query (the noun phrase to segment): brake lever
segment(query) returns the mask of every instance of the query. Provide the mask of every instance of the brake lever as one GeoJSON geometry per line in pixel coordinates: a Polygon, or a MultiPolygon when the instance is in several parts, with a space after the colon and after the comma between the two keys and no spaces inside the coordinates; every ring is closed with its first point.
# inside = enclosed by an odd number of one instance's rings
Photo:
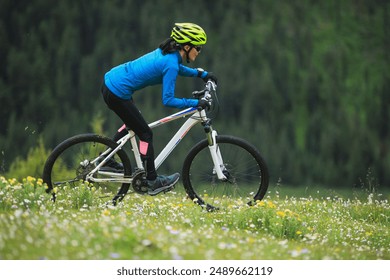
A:
{"type": "Polygon", "coordinates": [[[204,90],[198,91],[197,91],[192,92],[192,94],[195,98],[199,99],[203,96],[205,95],[205,88],[204,90]]]}
{"type": "Polygon", "coordinates": [[[217,86],[217,85],[213,80],[209,79],[206,84],[207,88],[208,86],[210,90],[216,90],[217,86]]]}

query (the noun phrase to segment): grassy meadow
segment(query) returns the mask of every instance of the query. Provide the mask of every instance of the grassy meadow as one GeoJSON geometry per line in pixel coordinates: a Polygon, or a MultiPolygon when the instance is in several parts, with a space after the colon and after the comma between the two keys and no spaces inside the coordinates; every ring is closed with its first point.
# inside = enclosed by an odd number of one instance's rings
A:
{"type": "Polygon", "coordinates": [[[180,183],[173,192],[152,197],[131,193],[116,207],[106,205],[100,197],[100,191],[81,182],[78,188],[67,188],[57,191],[57,200],[54,204],[47,193],[41,179],[27,177],[21,181],[0,177],[0,259],[6,260],[65,259],[134,259],[138,260],[163,259],[167,260],[176,259],[268,259],[272,260],[291,259],[373,260],[378,259],[390,259],[390,213],[389,196],[362,190],[349,194],[341,194],[323,189],[311,193],[306,189],[285,189],[279,186],[272,187],[264,200],[251,207],[233,205],[215,212],[207,212],[187,198],[180,183]]]}

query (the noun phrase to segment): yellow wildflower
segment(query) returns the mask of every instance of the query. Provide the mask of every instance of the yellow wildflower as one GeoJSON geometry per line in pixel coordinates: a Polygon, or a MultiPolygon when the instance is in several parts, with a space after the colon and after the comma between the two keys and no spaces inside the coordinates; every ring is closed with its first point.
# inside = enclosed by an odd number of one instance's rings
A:
{"type": "Polygon", "coordinates": [[[10,185],[14,185],[17,184],[17,180],[14,178],[10,179],[8,181],[10,185]]]}
{"type": "Polygon", "coordinates": [[[268,201],[267,204],[268,207],[271,208],[276,208],[276,206],[272,201],[268,201]]]}
{"type": "Polygon", "coordinates": [[[34,183],[36,180],[37,179],[31,176],[27,176],[27,181],[31,183],[34,183]]]}
{"type": "Polygon", "coordinates": [[[257,203],[258,206],[263,207],[265,206],[265,202],[263,201],[258,200],[257,203]]]}
{"type": "Polygon", "coordinates": [[[278,211],[276,212],[277,216],[278,216],[282,218],[284,218],[286,215],[287,214],[283,211],[278,211]]]}
{"type": "Polygon", "coordinates": [[[254,238],[250,237],[248,237],[247,240],[248,243],[251,244],[255,243],[256,240],[254,238]]]}

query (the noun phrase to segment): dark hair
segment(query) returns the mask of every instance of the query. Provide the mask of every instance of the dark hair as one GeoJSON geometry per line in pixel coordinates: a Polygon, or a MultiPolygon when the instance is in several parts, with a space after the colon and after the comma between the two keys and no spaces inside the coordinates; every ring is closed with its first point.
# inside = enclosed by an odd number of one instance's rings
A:
{"type": "Polygon", "coordinates": [[[172,53],[176,51],[181,49],[181,45],[176,42],[173,38],[169,38],[160,43],[159,47],[162,51],[163,55],[165,55],[169,53],[172,53]]]}

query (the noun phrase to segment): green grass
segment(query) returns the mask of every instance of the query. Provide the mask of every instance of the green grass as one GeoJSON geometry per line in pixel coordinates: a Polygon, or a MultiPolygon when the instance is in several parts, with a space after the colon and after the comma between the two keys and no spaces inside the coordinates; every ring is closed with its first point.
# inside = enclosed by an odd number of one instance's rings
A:
{"type": "Polygon", "coordinates": [[[78,188],[68,188],[58,191],[57,203],[51,203],[50,196],[46,194],[41,180],[29,177],[19,181],[0,177],[0,259],[182,259],[355,259],[359,260],[376,259],[390,259],[390,242],[389,225],[390,209],[388,197],[356,191],[352,196],[344,197],[334,193],[321,195],[320,191],[315,191],[316,197],[310,194],[293,196],[299,189],[289,191],[274,187],[263,201],[259,201],[255,206],[240,207],[232,205],[226,209],[210,213],[205,211],[188,199],[182,190],[182,186],[178,185],[176,191],[154,197],[132,194],[125,197],[124,201],[116,207],[107,207],[99,197],[100,191],[81,183],[78,188]]]}

